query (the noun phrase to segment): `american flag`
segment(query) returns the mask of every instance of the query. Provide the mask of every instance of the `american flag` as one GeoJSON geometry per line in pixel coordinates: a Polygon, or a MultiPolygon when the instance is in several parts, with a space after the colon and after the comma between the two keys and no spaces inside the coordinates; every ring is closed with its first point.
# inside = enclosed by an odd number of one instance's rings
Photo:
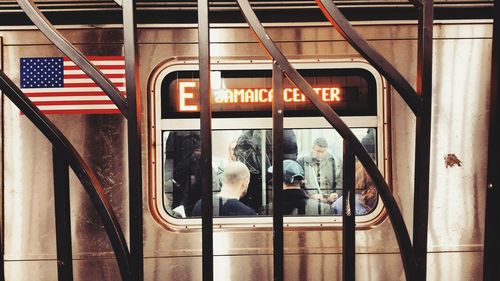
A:
{"type": "MultiPolygon", "coordinates": [[[[41,111],[47,114],[112,114],[121,113],[118,109],[100,87],[96,85],[94,81],[68,58],[64,57],[39,57],[35,58],[20,58],[21,89],[41,111]]],[[[88,58],[119,90],[122,95],[125,95],[125,68],[124,57],[120,56],[93,56],[88,58]]]]}

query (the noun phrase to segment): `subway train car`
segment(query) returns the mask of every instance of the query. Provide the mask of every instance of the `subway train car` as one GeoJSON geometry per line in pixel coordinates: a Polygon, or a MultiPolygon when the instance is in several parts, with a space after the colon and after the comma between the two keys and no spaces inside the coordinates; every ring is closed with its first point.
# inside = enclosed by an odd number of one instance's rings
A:
{"type": "MultiPolygon", "coordinates": [[[[288,78],[283,83],[284,114],[283,147],[272,147],[273,62],[243,18],[235,1],[210,1],[210,34],[212,105],[212,181],[214,198],[213,239],[213,280],[273,280],[273,150],[280,148],[287,163],[301,166],[298,170],[284,166],[284,188],[293,183],[302,196],[315,202],[314,208],[284,210],[284,280],[342,280],[342,197],[347,195],[343,186],[343,138],[288,78]],[[217,195],[229,191],[230,167],[241,161],[248,171],[247,189],[233,197],[244,203],[248,213],[227,213],[219,207],[229,201],[217,195]]],[[[137,1],[137,39],[141,132],[143,268],[144,280],[202,280],[202,223],[199,206],[201,192],[200,81],[196,1],[137,1]]],[[[483,270],[493,24],[493,1],[435,1],[433,29],[432,109],[428,214],[427,280],[482,280],[483,270]]],[[[399,207],[410,234],[413,233],[416,120],[411,109],[383,75],[371,64],[327,21],[314,1],[250,1],[268,34],[303,77],[310,83],[316,95],[335,110],[356,136],[381,171],[399,207]]],[[[70,141],[97,176],[128,241],[130,233],[127,121],[108,97],[30,21],[15,2],[0,1],[0,68],[70,141]]],[[[11,281],[58,280],[52,144],[17,106],[2,94],[1,104],[1,146],[3,279],[11,281]]],[[[57,30],[110,79],[121,93],[125,94],[125,44],[120,7],[116,2],[76,0],[58,1],[43,0],[35,2],[57,30]]],[[[393,65],[414,87],[417,83],[418,33],[416,10],[407,1],[339,1],[338,6],[361,36],[393,65]]],[[[356,268],[356,280],[406,280],[398,242],[386,207],[365,172],[356,170],[356,268]]],[[[103,223],[78,178],[71,171],[70,180],[72,267],[74,280],[119,280],[121,274],[103,223]]]]}

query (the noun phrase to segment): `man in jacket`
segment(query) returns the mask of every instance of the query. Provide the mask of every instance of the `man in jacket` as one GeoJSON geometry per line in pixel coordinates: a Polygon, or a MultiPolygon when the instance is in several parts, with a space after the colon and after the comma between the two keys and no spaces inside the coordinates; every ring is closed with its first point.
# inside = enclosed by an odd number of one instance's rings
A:
{"type": "Polygon", "coordinates": [[[305,177],[304,188],[311,198],[317,200],[331,204],[333,202],[338,198],[340,191],[341,185],[339,184],[341,176],[337,175],[335,158],[328,152],[328,143],[325,138],[319,137],[313,143],[311,154],[301,158],[297,161],[304,169],[305,177]]]}

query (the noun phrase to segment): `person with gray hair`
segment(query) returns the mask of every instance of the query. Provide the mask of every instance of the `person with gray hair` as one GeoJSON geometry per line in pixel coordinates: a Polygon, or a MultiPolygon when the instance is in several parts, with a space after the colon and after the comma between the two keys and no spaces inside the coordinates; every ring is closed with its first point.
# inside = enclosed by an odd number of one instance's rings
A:
{"type": "MultiPolygon", "coordinates": [[[[250,172],[246,165],[238,161],[234,161],[227,164],[223,173],[221,191],[217,195],[213,196],[213,208],[214,216],[230,216],[253,215],[257,215],[254,209],[251,208],[239,201],[241,197],[245,195],[247,191],[250,179],[250,172]]],[[[193,216],[201,216],[202,211],[201,204],[201,198],[195,205],[193,209],[193,216]]]]}
{"type": "Polygon", "coordinates": [[[317,137],[313,143],[311,153],[305,157],[301,157],[297,162],[304,168],[305,177],[304,184],[304,188],[311,198],[327,203],[331,204],[338,198],[339,194],[338,188],[341,187],[339,174],[337,175],[335,158],[328,152],[328,143],[326,139],[322,137],[317,137]]]}

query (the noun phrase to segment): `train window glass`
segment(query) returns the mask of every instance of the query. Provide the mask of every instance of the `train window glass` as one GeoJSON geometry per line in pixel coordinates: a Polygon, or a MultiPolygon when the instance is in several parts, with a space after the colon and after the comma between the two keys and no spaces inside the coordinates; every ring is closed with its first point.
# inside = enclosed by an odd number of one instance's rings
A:
{"type": "MultiPolygon", "coordinates": [[[[253,129],[251,130],[214,130],[212,134],[212,161],[213,171],[214,217],[225,216],[272,216],[272,156],[271,129],[253,129]]],[[[334,129],[323,129],[284,129],[283,159],[284,157],[284,215],[299,216],[340,216],[342,207],[342,139],[334,129]]],[[[162,134],[163,192],[163,207],[168,214],[177,218],[192,218],[201,216],[200,145],[199,130],[163,130],[162,134]]],[[[376,206],[378,197],[374,185],[359,164],[356,168],[356,216],[369,214],[376,206]]],[[[377,152],[377,128],[356,128],[352,130],[376,162],[377,152]]]]}

